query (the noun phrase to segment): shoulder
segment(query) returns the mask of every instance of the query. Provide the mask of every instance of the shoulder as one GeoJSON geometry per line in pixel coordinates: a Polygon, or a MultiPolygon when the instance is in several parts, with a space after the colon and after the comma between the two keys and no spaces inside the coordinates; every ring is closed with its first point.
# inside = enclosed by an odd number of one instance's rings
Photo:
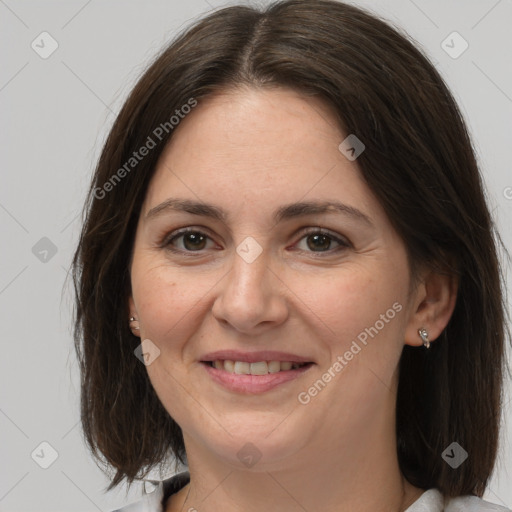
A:
{"type": "Polygon", "coordinates": [[[170,496],[178,491],[188,484],[190,476],[188,471],[184,471],[173,476],[161,482],[146,482],[149,484],[144,486],[143,497],[139,501],[127,505],[111,512],[164,512],[164,505],[170,496]]]}
{"type": "Polygon", "coordinates": [[[462,496],[451,498],[443,497],[439,490],[435,489],[429,489],[422,494],[419,499],[410,506],[405,512],[512,512],[510,508],[491,503],[475,496],[462,496]]]}
{"type": "Polygon", "coordinates": [[[445,512],[511,512],[512,509],[486,501],[476,496],[462,496],[460,497],[452,498],[446,501],[445,512]]]}
{"type": "MultiPolygon", "coordinates": [[[[442,494],[436,489],[431,489],[424,492],[417,501],[412,504],[405,512],[512,512],[512,509],[486,501],[476,496],[463,496],[452,498],[443,498],[442,494]]],[[[153,491],[146,488],[142,499],[134,503],[125,506],[112,512],[164,512],[164,504],[171,495],[177,492],[190,482],[190,478],[189,472],[185,471],[177,474],[161,482],[156,482],[153,491]]]]}

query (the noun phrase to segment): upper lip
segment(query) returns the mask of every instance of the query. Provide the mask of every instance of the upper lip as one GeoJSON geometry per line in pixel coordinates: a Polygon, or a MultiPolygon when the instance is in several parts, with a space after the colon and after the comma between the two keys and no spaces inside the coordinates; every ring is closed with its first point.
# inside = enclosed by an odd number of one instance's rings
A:
{"type": "Polygon", "coordinates": [[[276,351],[264,351],[246,352],[235,350],[221,350],[205,354],[199,359],[202,361],[229,360],[253,363],[252,362],[270,361],[291,362],[304,363],[313,362],[310,358],[304,357],[289,353],[276,351]]]}

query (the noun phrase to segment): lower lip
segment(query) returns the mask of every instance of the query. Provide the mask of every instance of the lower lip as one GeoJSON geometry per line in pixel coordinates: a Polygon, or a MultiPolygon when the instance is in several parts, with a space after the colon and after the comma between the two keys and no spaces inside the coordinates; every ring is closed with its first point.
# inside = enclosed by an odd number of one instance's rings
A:
{"type": "Polygon", "coordinates": [[[201,363],[212,379],[231,391],[252,394],[262,393],[270,390],[278,386],[301,376],[311,368],[314,364],[309,364],[297,369],[281,371],[264,375],[257,375],[237,374],[233,373],[213,367],[206,363],[201,363]]]}

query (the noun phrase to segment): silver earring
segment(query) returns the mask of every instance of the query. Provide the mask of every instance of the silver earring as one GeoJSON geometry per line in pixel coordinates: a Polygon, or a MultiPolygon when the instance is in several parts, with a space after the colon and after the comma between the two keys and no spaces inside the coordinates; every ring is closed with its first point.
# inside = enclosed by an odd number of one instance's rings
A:
{"type": "Polygon", "coordinates": [[[423,344],[428,350],[430,347],[430,342],[428,338],[428,333],[425,328],[420,328],[418,331],[419,336],[420,336],[423,342],[423,344]]]}
{"type": "MultiPolygon", "coordinates": [[[[134,322],[137,322],[137,319],[136,318],[132,316],[129,320],[130,324],[134,322]]],[[[137,326],[136,326],[131,327],[135,330],[139,330],[141,329],[137,326]]]]}

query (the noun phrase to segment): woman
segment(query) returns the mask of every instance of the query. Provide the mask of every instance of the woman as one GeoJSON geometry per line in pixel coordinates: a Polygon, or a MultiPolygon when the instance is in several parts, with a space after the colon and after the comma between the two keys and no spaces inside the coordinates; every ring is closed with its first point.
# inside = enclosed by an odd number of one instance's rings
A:
{"type": "Polygon", "coordinates": [[[186,31],[155,60],[136,85],[113,126],[98,163],[87,206],[87,216],[74,261],[77,302],[76,337],[82,372],[82,420],[86,438],[94,454],[114,471],[111,486],[143,476],[172,457],[189,469],[160,484],[143,501],[122,510],[197,511],[305,510],[404,511],[507,510],[481,500],[496,460],[506,335],[502,289],[494,231],[468,134],[453,98],[429,61],[401,34],[371,14],[337,1],[293,1],[278,2],[262,12],[246,7],[230,7],[211,14],[186,31]]]}

